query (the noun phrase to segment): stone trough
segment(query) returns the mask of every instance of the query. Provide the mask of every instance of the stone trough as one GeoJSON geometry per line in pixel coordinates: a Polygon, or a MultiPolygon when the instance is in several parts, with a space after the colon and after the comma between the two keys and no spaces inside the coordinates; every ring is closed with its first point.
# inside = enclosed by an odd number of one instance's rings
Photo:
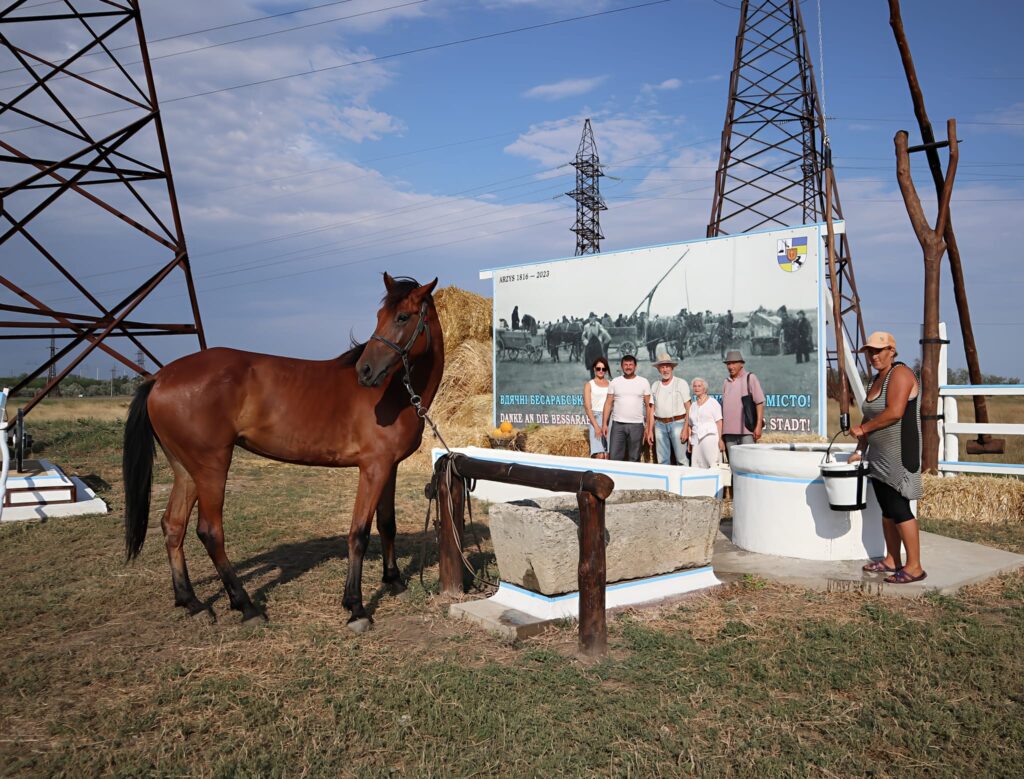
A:
{"type": "MultiPolygon", "coordinates": [[[[606,608],[614,608],[648,602],[719,584],[709,563],[720,520],[720,502],[711,497],[684,497],[657,490],[625,490],[613,492],[606,502],[606,608]]],[[[556,496],[490,505],[489,524],[501,580],[498,592],[486,600],[453,605],[452,614],[460,614],[498,631],[523,635],[522,626],[578,616],[579,512],[575,496],[556,496]]]]}

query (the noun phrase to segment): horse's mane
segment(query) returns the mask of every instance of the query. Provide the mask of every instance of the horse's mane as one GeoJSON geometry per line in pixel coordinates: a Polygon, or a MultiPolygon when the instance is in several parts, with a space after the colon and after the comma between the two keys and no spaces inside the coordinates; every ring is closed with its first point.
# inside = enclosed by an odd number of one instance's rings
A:
{"type": "Polygon", "coordinates": [[[341,365],[348,366],[353,365],[357,362],[366,346],[366,342],[358,342],[353,338],[351,341],[351,348],[343,354],[339,356],[338,360],[341,365]]]}
{"type": "Polygon", "coordinates": [[[381,300],[382,305],[392,308],[396,307],[406,297],[414,290],[421,286],[418,281],[410,277],[403,276],[399,277],[395,277],[391,288],[381,300]]]}
{"type": "MultiPolygon", "coordinates": [[[[418,281],[410,277],[395,277],[391,288],[381,300],[382,305],[393,309],[414,290],[421,286],[418,281]]],[[[366,346],[366,342],[359,342],[352,338],[350,349],[338,358],[342,365],[353,365],[358,361],[366,346]]]]}

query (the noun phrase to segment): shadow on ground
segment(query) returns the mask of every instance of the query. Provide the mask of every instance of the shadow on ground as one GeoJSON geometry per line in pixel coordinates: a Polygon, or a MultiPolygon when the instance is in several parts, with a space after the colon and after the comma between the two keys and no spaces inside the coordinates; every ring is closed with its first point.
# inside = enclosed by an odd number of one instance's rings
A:
{"type": "MultiPolygon", "coordinates": [[[[235,568],[244,585],[272,577],[249,595],[255,604],[264,607],[273,589],[298,579],[328,561],[347,559],[347,535],[334,535],[281,544],[267,551],[235,563],[235,568]]],[[[400,533],[396,539],[396,554],[399,560],[410,558],[401,574],[406,584],[438,564],[438,541],[435,531],[413,533],[400,533]]],[[[495,578],[497,569],[493,552],[482,550],[479,545],[490,539],[489,527],[478,523],[467,524],[464,540],[468,564],[479,577],[495,578]]],[[[392,591],[381,583],[382,553],[379,537],[374,535],[364,558],[363,571],[364,593],[371,584],[376,589],[365,598],[365,607],[372,615],[381,599],[392,591]]],[[[227,598],[222,588],[204,604],[210,607],[227,598]]],[[[220,584],[217,575],[208,575],[196,580],[199,585],[220,584]]],[[[474,575],[464,570],[464,586],[471,587],[474,582],[474,575]]],[[[436,576],[426,581],[428,588],[436,576]]]]}

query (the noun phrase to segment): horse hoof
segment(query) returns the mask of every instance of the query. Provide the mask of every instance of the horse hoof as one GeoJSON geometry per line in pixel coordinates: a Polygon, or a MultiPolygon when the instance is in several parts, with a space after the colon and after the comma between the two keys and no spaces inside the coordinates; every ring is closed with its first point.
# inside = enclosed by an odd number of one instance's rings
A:
{"type": "Polygon", "coordinates": [[[362,634],[368,632],[373,624],[370,619],[366,617],[352,619],[352,620],[347,623],[347,627],[353,632],[357,634],[362,634]]]}
{"type": "Polygon", "coordinates": [[[200,614],[207,614],[211,623],[216,623],[216,616],[212,608],[204,604],[196,598],[194,598],[183,603],[175,604],[178,606],[186,609],[189,617],[194,617],[200,614]]]}
{"type": "Polygon", "coordinates": [[[242,624],[249,624],[259,622],[261,621],[265,623],[268,622],[268,618],[265,612],[254,607],[248,607],[243,610],[242,619],[242,624]]]}
{"type": "Polygon", "coordinates": [[[394,581],[386,582],[385,586],[389,594],[393,596],[399,596],[407,591],[407,586],[402,580],[396,580],[394,581]]]}

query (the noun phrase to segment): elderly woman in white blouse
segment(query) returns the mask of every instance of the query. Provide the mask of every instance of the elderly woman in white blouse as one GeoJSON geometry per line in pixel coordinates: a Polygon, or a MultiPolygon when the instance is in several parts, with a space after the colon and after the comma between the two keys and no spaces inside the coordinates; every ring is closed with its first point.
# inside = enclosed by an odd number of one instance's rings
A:
{"type": "Polygon", "coordinates": [[[690,384],[694,397],[687,420],[681,435],[681,440],[690,442],[692,449],[692,467],[701,468],[710,468],[719,461],[720,451],[724,451],[722,408],[718,401],[708,395],[708,386],[706,380],[697,376],[690,384]]]}

